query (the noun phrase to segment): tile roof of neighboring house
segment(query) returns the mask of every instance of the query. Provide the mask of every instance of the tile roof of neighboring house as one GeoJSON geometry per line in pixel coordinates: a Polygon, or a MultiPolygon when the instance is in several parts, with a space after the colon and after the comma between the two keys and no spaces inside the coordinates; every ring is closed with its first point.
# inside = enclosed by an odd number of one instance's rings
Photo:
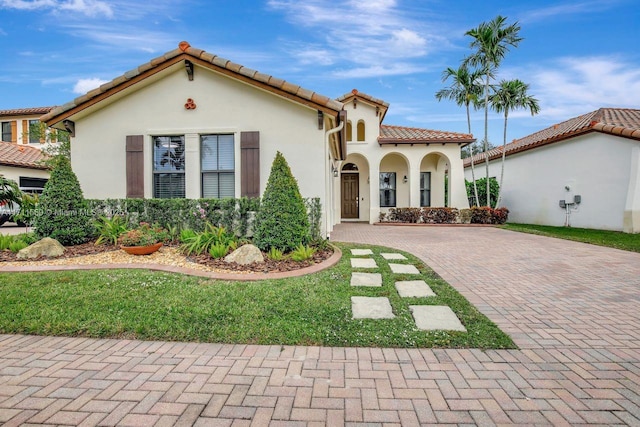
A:
{"type": "Polygon", "coordinates": [[[16,109],[0,110],[0,116],[21,116],[40,115],[47,114],[55,108],[57,108],[53,106],[48,107],[42,107],[22,108],[16,109]]]}
{"type": "Polygon", "coordinates": [[[387,144],[419,144],[442,143],[452,143],[467,144],[475,141],[472,134],[466,134],[451,132],[418,128],[385,125],[381,125],[380,130],[380,134],[378,141],[380,145],[387,144]]]}
{"type": "Polygon", "coordinates": [[[223,74],[259,87],[299,103],[327,112],[340,112],[343,108],[343,104],[320,94],[291,83],[237,64],[214,54],[190,46],[188,42],[182,41],[178,48],[168,52],[110,81],[62,106],[58,107],[41,118],[50,125],[57,123],[81,110],[94,104],[110,95],[128,87],[143,79],[183,60],[188,60],[194,63],[217,71],[223,74]]]}
{"type": "Polygon", "coordinates": [[[24,167],[34,169],[47,169],[49,168],[41,163],[47,156],[39,149],[26,145],[21,145],[9,142],[0,142],[0,165],[19,167],[24,167]]]}
{"type": "MultiPolygon", "coordinates": [[[[505,145],[505,156],[564,140],[579,135],[591,132],[600,132],[633,139],[640,140],[640,110],[636,109],[608,108],[599,108],[601,109],[562,122],[505,145]]],[[[489,150],[489,159],[492,160],[502,156],[502,146],[489,150]]],[[[474,163],[485,159],[484,153],[474,155],[474,163]]],[[[465,168],[471,164],[471,159],[467,158],[464,162],[465,168]]]]}

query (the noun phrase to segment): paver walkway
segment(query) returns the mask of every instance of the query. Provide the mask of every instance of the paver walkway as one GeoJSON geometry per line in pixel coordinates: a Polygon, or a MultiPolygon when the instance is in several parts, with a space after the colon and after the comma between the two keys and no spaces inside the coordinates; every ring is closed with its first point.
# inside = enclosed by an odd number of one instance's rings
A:
{"type": "Polygon", "coordinates": [[[337,226],[331,239],[385,245],[415,253],[516,340],[521,349],[496,351],[294,347],[175,343],[0,335],[0,423],[7,425],[51,424],[64,425],[268,425],[272,426],[323,425],[400,425],[439,424],[640,425],[640,254],[488,228],[426,227],[388,227],[353,224],[337,226]]]}

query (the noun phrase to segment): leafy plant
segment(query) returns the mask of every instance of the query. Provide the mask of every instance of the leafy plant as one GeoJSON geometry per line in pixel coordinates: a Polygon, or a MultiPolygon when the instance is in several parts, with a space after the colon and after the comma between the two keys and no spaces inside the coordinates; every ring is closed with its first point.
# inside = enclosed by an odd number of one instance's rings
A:
{"type": "Polygon", "coordinates": [[[223,243],[216,243],[211,246],[209,250],[209,254],[214,258],[217,259],[222,258],[226,256],[230,249],[228,245],[223,243]]]}
{"type": "Polygon", "coordinates": [[[254,236],[254,244],[264,251],[268,251],[273,246],[287,251],[292,250],[301,245],[307,244],[310,239],[310,233],[309,220],[304,201],[300,193],[297,181],[293,176],[289,166],[283,155],[278,151],[272,165],[270,174],[264,194],[260,210],[257,215],[254,236]]]}
{"type": "MultiPolygon", "coordinates": [[[[470,206],[479,206],[486,202],[486,178],[481,178],[476,181],[478,192],[478,196],[480,203],[475,203],[474,199],[472,195],[473,187],[473,182],[466,181],[467,196],[470,200],[470,206]]],[[[496,205],[499,193],[499,184],[496,178],[492,177],[489,180],[490,193],[490,197],[491,207],[495,207],[496,205]]]]}
{"type": "Polygon", "coordinates": [[[9,243],[9,247],[8,247],[11,252],[16,253],[20,251],[20,250],[25,248],[29,245],[26,242],[20,239],[17,239],[9,243]]]}
{"type": "Polygon", "coordinates": [[[300,245],[293,251],[292,251],[290,255],[293,260],[298,262],[305,261],[312,258],[316,251],[316,249],[312,247],[304,245],[300,245]]]}
{"type": "Polygon", "coordinates": [[[20,204],[20,211],[14,215],[14,221],[21,225],[23,224],[27,226],[31,225],[34,219],[36,211],[36,206],[39,199],[39,195],[37,194],[22,193],[20,204]]]}
{"type": "Polygon", "coordinates": [[[207,223],[205,231],[199,233],[195,233],[191,236],[186,236],[180,248],[183,253],[187,255],[197,255],[208,252],[213,245],[220,244],[227,246],[231,245],[235,240],[234,236],[227,234],[225,227],[217,227],[207,223]]]}
{"type": "Polygon", "coordinates": [[[103,216],[94,222],[95,226],[98,231],[99,236],[95,243],[97,245],[105,243],[116,245],[120,236],[127,231],[127,219],[119,215],[115,215],[111,218],[103,216]]]}
{"type": "Polygon", "coordinates": [[[118,238],[118,243],[123,246],[148,246],[167,241],[169,240],[169,234],[167,230],[157,225],[152,226],[145,222],[141,222],[137,228],[127,231],[118,238]]]}
{"type": "Polygon", "coordinates": [[[268,258],[274,261],[279,261],[283,259],[284,257],[283,251],[277,248],[273,247],[268,251],[267,256],[268,258]]]}
{"type": "Polygon", "coordinates": [[[17,183],[13,180],[7,178],[0,174],[0,203],[7,202],[19,202],[21,192],[19,188],[17,183]]]}
{"type": "Polygon", "coordinates": [[[9,249],[10,244],[15,240],[13,235],[1,235],[0,233],[0,250],[4,250],[9,249]]]}
{"type": "Polygon", "coordinates": [[[55,166],[40,198],[38,205],[38,214],[34,218],[33,225],[38,236],[54,238],[64,245],[73,245],[87,242],[94,232],[91,213],[84,198],[77,177],[71,168],[70,159],[61,156],[55,161],[55,166]]]}
{"type": "Polygon", "coordinates": [[[184,243],[188,240],[196,236],[196,232],[192,229],[184,229],[180,231],[179,242],[184,243]]]}

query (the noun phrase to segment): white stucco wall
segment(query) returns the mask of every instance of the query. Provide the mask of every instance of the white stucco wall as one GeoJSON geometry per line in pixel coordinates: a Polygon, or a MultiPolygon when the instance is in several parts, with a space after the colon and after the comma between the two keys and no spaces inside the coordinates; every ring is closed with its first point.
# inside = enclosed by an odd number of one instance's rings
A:
{"type": "Polygon", "coordinates": [[[296,177],[303,197],[320,197],[325,207],[325,161],[315,161],[326,157],[324,130],[319,130],[317,124],[317,111],[278,97],[254,87],[196,66],[194,81],[189,81],[184,70],[185,65],[181,62],[149,81],[135,85],[136,92],[114,95],[114,102],[88,114],[81,113],[76,116],[76,135],[72,142],[72,165],[87,198],[124,198],[126,194],[125,140],[127,135],[144,135],[145,147],[145,197],[152,197],[152,135],[186,135],[186,197],[197,198],[201,195],[199,134],[234,133],[235,147],[236,197],[240,197],[240,131],[260,131],[260,169],[261,191],[265,188],[276,151],[282,152],[296,177]],[[198,108],[188,111],[184,106],[188,98],[192,98],[198,108]]]}
{"type": "MultiPolygon", "coordinates": [[[[577,209],[571,211],[570,224],[575,227],[615,230],[622,231],[629,188],[634,151],[638,145],[636,141],[597,132],[588,134],[506,157],[501,207],[506,206],[510,211],[509,222],[561,226],[565,225],[566,211],[559,207],[559,200],[573,200],[574,195],[581,195],[582,201],[577,209]]],[[[500,179],[500,159],[490,162],[490,175],[500,179]]],[[[476,165],[476,178],[485,177],[484,163],[476,165]]],[[[471,170],[469,166],[465,170],[466,179],[471,181],[471,170]]]]}
{"type": "Polygon", "coordinates": [[[25,168],[8,166],[0,165],[0,174],[9,179],[13,180],[19,184],[20,182],[20,177],[38,178],[49,179],[50,174],[48,170],[25,168]]]}

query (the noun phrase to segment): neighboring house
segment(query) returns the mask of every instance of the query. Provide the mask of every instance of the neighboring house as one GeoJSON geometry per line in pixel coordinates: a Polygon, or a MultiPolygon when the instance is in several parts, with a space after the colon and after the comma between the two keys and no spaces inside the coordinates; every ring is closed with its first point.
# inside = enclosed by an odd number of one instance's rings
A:
{"type": "Polygon", "coordinates": [[[30,145],[40,149],[44,141],[40,127],[39,117],[53,110],[56,107],[36,107],[34,108],[27,108],[4,110],[0,110],[0,119],[1,141],[6,142],[11,142],[23,145],[30,145]]]}
{"type": "Polygon", "coordinates": [[[37,192],[41,192],[49,177],[49,169],[42,163],[46,156],[41,150],[29,145],[21,145],[9,142],[0,142],[0,174],[17,182],[20,188],[26,191],[37,192]]]}
{"type": "Polygon", "coordinates": [[[460,147],[474,141],[470,135],[380,125],[389,105],[356,91],[335,100],[274,77],[257,72],[181,42],[179,48],[136,68],[63,106],[57,108],[41,118],[47,125],[70,131],[72,165],[87,198],[159,197],[215,198],[230,197],[258,197],[264,191],[272,162],[277,151],[283,152],[299,184],[303,197],[320,197],[324,211],[323,231],[327,234],[344,219],[376,222],[381,209],[394,206],[444,205],[444,175],[450,173],[450,207],[467,207],[460,147]]]}
{"type": "MultiPolygon", "coordinates": [[[[640,232],[640,109],[602,108],[596,111],[576,117],[507,144],[505,150],[506,160],[501,205],[510,209],[510,222],[559,226],[566,225],[577,227],[614,230],[636,233],[640,232]]],[[[489,151],[490,165],[490,176],[500,178],[502,147],[489,151]]],[[[476,178],[484,176],[484,154],[474,156],[476,168],[476,178]]],[[[465,159],[465,172],[467,180],[471,180],[470,159],[465,159]]]]}

